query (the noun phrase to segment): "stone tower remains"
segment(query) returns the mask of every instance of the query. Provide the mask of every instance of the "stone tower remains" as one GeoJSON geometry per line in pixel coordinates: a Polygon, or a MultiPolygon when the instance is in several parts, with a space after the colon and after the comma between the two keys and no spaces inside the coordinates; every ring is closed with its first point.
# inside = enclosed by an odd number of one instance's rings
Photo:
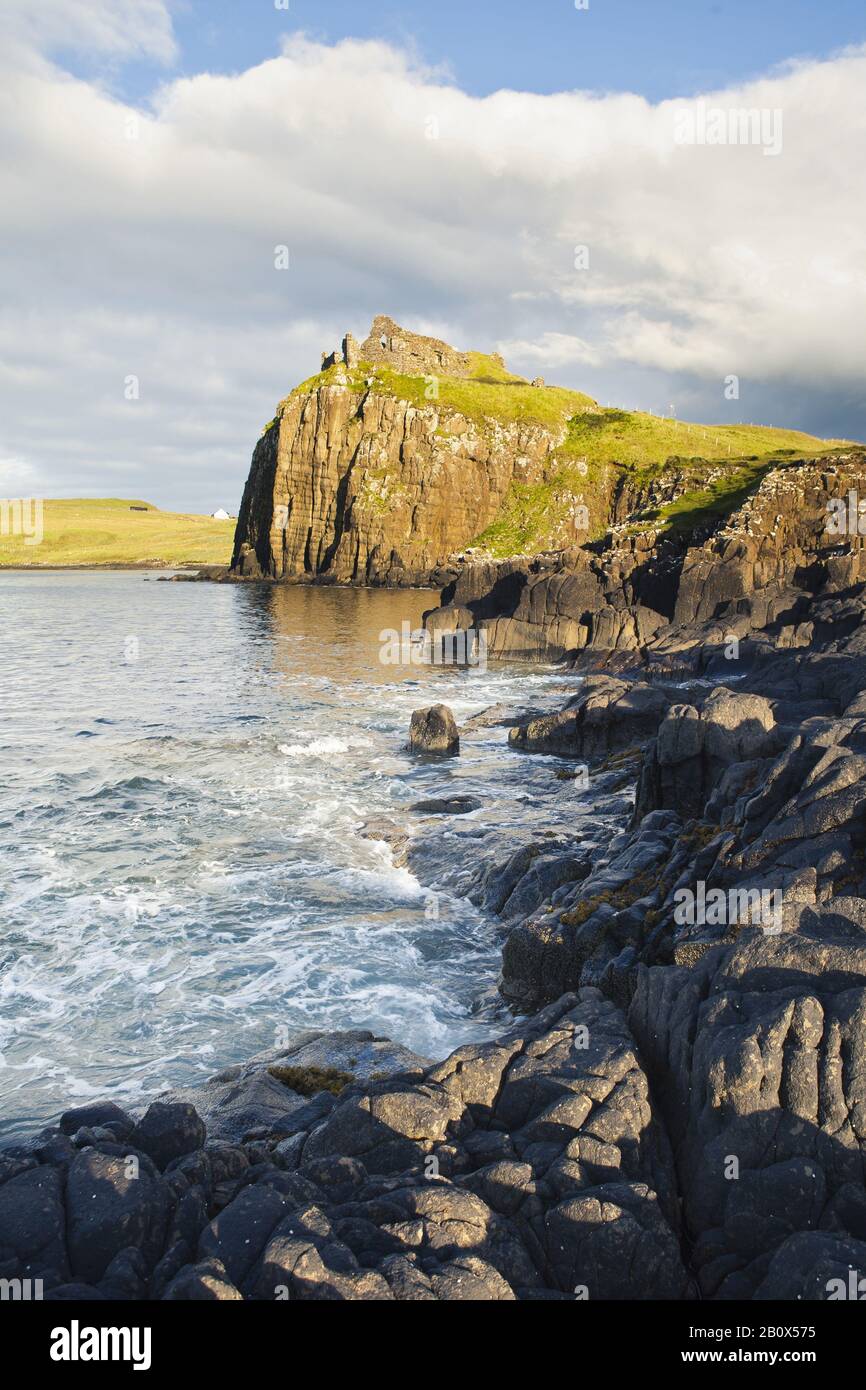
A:
{"type": "Polygon", "coordinates": [[[386,366],[399,373],[412,376],[443,375],[455,377],[468,377],[471,373],[469,354],[458,351],[442,340],[412,333],[404,329],[388,316],[379,314],[374,319],[368,336],[360,345],[350,332],[343,338],[341,350],[322,354],[322,371],[341,363],[352,370],[362,361],[386,366]]]}

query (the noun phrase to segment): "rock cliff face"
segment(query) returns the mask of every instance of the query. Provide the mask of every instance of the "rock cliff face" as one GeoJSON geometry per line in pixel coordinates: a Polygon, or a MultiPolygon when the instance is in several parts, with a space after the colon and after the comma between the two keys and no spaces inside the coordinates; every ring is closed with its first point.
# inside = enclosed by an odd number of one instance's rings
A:
{"type": "Polygon", "coordinates": [[[284,400],[256,446],[239,514],[231,572],[237,577],[361,584],[437,585],[454,573],[460,552],[499,515],[510,489],[540,484],[552,452],[563,440],[574,393],[562,392],[561,408],[548,409],[548,423],[524,403],[534,392],[521,378],[510,378],[500,357],[459,352],[440,340],[410,333],[385,316],[378,316],[361,345],[347,333],[341,351],[322,355],[323,371],[284,400]],[[466,403],[440,398],[439,379],[458,385],[471,379],[474,388],[466,403]],[[516,387],[503,410],[486,388],[516,387]]]}
{"type": "MultiPolygon", "coordinates": [[[[769,468],[795,456],[791,443],[815,452],[822,442],[788,432],[738,427],[706,427],[598,406],[588,395],[511,375],[499,355],[457,351],[442,340],[411,333],[380,315],[362,343],[347,333],[340,350],[322,354],[322,370],[284,399],[256,445],[239,515],[230,577],[298,582],[440,586],[462,574],[467,558],[511,557],[508,568],[470,573],[452,597],[457,604],[475,600],[538,552],[550,552],[546,566],[561,577],[532,598],[532,609],[497,607],[497,615],[514,621],[490,634],[506,651],[528,638],[530,652],[538,651],[539,604],[544,603],[552,649],[639,641],[670,617],[670,567],[682,567],[682,544],[658,543],[648,526],[692,498],[746,495],[763,478],[760,496],[771,511],[778,491],[785,519],[787,470],[769,468]],[[594,549],[612,526],[614,539],[594,549]],[[589,625],[583,612],[600,614],[589,625]]],[[[701,577],[691,556],[679,588],[685,596],[701,577]]],[[[759,584],[765,584],[766,547],[751,558],[759,584]]],[[[769,516],[761,515],[756,536],[777,536],[769,516]]],[[[808,502],[817,504],[819,479],[808,502]]]]}
{"type": "Polygon", "coordinates": [[[419,406],[388,393],[383,386],[357,384],[338,372],[334,380],[291,396],[257,445],[239,516],[233,567],[240,576],[295,580],[324,579],[339,583],[428,585],[454,571],[454,557],[498,514],[512,482],[538,483],[558,435],[536,422],[478,423],[433,402],[419,406]]]}
{"type": "Polygon", "coordinates": [[[700,519],[693,529],[661,531],[627,524],[614,527],[601,542],[537,558],[469,563],[443,592],[441,605],[427,616],[430,629],[440,632],[476,627],[485,629],[490,654],[546,660],[667,649],[688,639],[690,629],[716,625],[715,641],[770,627],[777,646],[807,647],[816,630],[804,610],[815,595],[841,594],[866,577],[866,553],[862,537],[835,534],[829,527],[831,505],[853,493],[866,496],[866,451],[855,449],[816,460],[790,460],[768,470],[751,495],[725,518],[700,519]]]}

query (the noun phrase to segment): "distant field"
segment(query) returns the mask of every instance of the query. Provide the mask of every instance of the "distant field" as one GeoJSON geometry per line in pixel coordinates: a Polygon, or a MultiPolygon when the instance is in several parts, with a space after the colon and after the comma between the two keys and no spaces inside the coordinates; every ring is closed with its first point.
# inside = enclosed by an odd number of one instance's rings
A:
{"type": "MultiPolygon", "coordinates": [[[[148,565],[174,567],[203,564],[222,565],[230,562],[235,524],[234,520],[220,521],[205,516],[167,513],[137,499],[45,499],[42,517],[43,538],[39,544],[29,543],[24,535],[10,533],[18,528],[7,504],[3,512],[0,539],[0,567],[148,565]]],[[[33,511],[25,510],[25,529],[32,530],[33,511]]]]}

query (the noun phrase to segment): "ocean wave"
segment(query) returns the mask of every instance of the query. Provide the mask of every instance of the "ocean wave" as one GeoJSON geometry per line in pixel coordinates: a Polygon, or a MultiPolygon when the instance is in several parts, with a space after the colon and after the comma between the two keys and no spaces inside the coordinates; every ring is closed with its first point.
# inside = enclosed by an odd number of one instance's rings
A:
{"type": "Polygon", "coordinates": [[[321,758],[335,754],[348,752],[350,747],[350,741],[333,736],[313,737],[306,743],[279,744],[278,749],[279,753],[287,757],[307,756],[321,758]]]}

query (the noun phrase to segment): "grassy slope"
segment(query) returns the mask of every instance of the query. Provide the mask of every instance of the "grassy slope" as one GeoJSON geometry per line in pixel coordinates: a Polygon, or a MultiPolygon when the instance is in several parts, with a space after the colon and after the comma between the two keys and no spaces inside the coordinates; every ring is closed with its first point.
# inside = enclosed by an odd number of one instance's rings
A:
{"type": "Polygon", "coordinates": [[[556,452],[549,481],[535,486],[514,485],[501,516],[476,539],[498,556],[540,550],[562,539],[559,529],[564,511],[576,497],[585,501],[596,524],[591,524],[589,537],[603,533],[609,487],[617,472],[628,474],[636,484],[645,484],[669,471],[694,475],[694,485],[673,503],[644,518],[656,526],[686,529],[726,514],[740,504],[770,468],[791,459],[820,455],[847,444],[839,440],[823,440],[800,432],[763,426],[729,425],[707,426],[636,412],[607,410],[579,414],[570,420],[565,442],[556,452]],[[708,464],[717,476],[707,484],[708,464]]]}
{"type": "Polygon", "coordinates": [[[617,473],[626,473],[639,485],[670,470],[694,475],[694,484],[677,502],[644,520],[673,527],[693,526],[734,509],[771,466],[792,458],[820,455],[849,442],[824,440],[797,431],[750,425],[704,425],[642,413],[599,408],[590,396],[558,387],[533,388],[524,378],[514,376],[494,357],[470,352],[473,375],[469,378],[436,377],[437,395],[432,395],[429,378],[404,376],[383,367],[362,363],[352,373],[335,366],[308,379],[292,392],[292,396],[327,385],[346,372],[350,388],[362,394],[372,376],[377,390],[422,406],[435,404],[456,410],[483,428],[490,419],[506,424],[524,420],[566,432],[563,443],[555,452],[547,481],[534,485],[513,485],[500,516],[472,542],[498,556],[528,553],[575,540],[567,519],[577,502],[586,502],[592,519],[589,536],[601,535],[606,528],[608,499],[617,473]],[[707,484],[708,464],[720,475],[707,484]]]}
{"type": "Polygon", "coordinates": [[[753,457],[769,459],[785,451],[800,456],[824,452],[846,441],[825,441],[798,431],[748,425],[704,425],[636,412],[605,410],[599,413],[576,418],[570,423],[567,440],[560,453],[565,457],[584,458],[590,463],[617,463],[639,477],[649,477],[660,472],[669,458],[727,461],[753,457]]]}
{"type": "MultiPolygon", "coordinates": [[[[433,378],[406,376],[379,365],[360,364],[354,372],[346,372],[350,388],[358,392],[367,390],[367,380],[374,377],[376,393],[392,395],[420,407],[435,405],[452,409],[478,425],[492,419],[504,424],[522,421],[544,425],[552,429],[561,429],[577,411],[596,405],[592,398],[582,393],[559,387],[534,388],[527,381],[508,372],[494,358],[473,352],[470,356],[474,373],[471,378],[440,377],[433,378]],[[435,389],[439,395],[429,394],[435,389]]],[[[334,366],[308,379],[292,392],[292,396],[308,392],[329,384],[346,369],[334,366]]]]}
{"type": "Polygon", "coordinates": [[[128,499],[45,500],[43,516],[44,539],[37,545],[26,544],[22,536],[0,535],[0,566],[48,566],[152,564],[174,566],[189,564],[226,564],[230,562],[235,521],[217,521],[209,517],[162,512],[146,503],[128,499]],[[146,512],[130,511],[132,505],[150,507],[146,512]]]}

